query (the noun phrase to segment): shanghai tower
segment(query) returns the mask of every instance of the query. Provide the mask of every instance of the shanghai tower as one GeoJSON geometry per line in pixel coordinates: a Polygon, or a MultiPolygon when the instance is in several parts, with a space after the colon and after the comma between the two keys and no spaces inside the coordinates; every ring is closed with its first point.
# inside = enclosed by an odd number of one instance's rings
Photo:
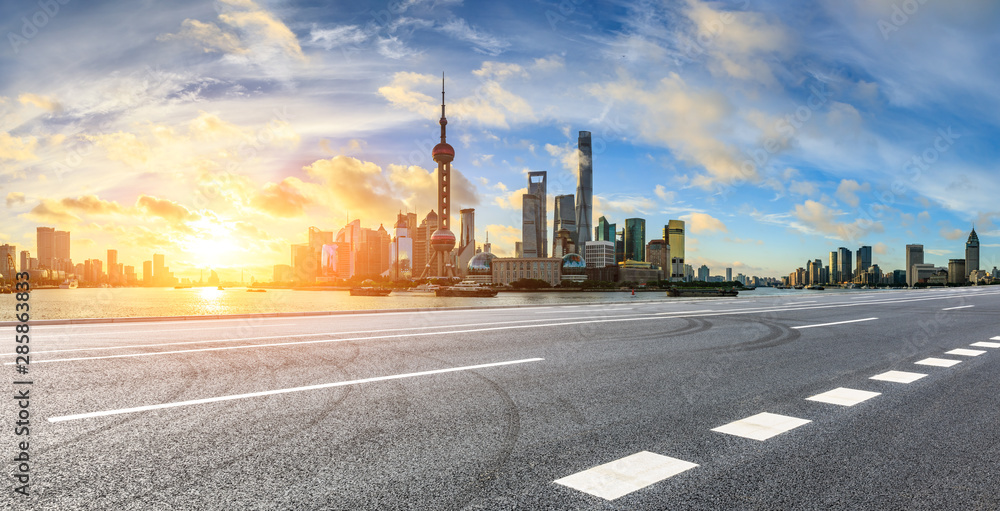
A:
{"type": "Polygon", "coordinates": [[[591,241],[592,226],[593,176],[591,136],[590,131],[580,131],[578,142],[579,170],[578,175],[578,185],[576,195],[576,223],[577,233],[576,245],[582,254],[586,242],[591,241]]]}

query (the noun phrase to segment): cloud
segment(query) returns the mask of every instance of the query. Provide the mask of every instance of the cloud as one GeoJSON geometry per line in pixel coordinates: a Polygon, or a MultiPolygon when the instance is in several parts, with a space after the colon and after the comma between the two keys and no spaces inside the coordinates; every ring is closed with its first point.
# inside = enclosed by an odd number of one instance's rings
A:
{"type": "Polygon", "coordinates": [[[883,224],[859,218],[850,223],[835,221],[840,217],[844,215],[843,211],[837,210],[819,202],[808,200],[803,204],[795,206],[794,214],[803,224],[799,226],[792,226],[804,232],[823,235],[850,242],[862,239],[870,232],[883,232],[883,224]]]}
{"type": "Polygon", "coordinates": [[[484,79],[501,81],[508,78],[516,76],[518,77],[527,78],[528,74],[520,65],[516,64],[491,61],[484,61],[480,69],[473,71],[473,75],[484,79]]]}
{"type": "Polygon", "coordinates": [[[870,183],[859,184],[856,180],[842,180],[838,186],[835,194],[840,199],[852,207],[858,207],[860,201],[857,195],[858,191],[867,192],[870,190],[870,183]]]}
{"type": "Polygon", "coordinates": [[[509,193],[505,196],[501,195],[494,198],[494,203],[498,205],[500,208],[505,209],[520,210],[522,207],[522,196],[528,193],[527,186],[509,193]]]}
{"type": "Polygon", "coordinates": [[[23,93],[18,98],[19,102],[26,105],[30,104],[47,111],[52,112],[57,112],[62,110],[62,106],[59,102],[52,98],[31,93],[23,93]]]}
{"type": "Polygon", "coordinates": [[[148,144],[142,141],[133,133],[120,131],[115,133],[98,135],[84,135],[83,138],[104,149],[109,159],[120,161],[134,167],[143,166],[150,158],[151,152],[148,144]]]}
{"type": "Polygon", "coordinates": [[[521,241],[522,232],[520,227],[516,227],[497,224],[490,224],[485,227],[485,231],[491,235],[492,239],[491,244],[493,244],[493,253],[500,255],[504,255],[513,256],[513,250],[516,242],[521,241]],[[501,244],[497,244],[498,237],[501,244]]]}
{"type": "Polygon", "coordinates": [[[64,198],[59,201],[60,205],[67,210],[74,210],[82,213],[99,215],[118,214],[127,212],[121,205],[116,202],[103,200],[94,195],[86,195],[75,198],[64,198]]]}
{"type": "Polygon", "coordinates": [[[687,221],[690,232],[696,234],[716,232],[729,232],[722,221],[708,214],[702,213],[691,213],[691,214],[680,217],[687,221]]]}
{"type": "Polygon", "coordinates": [[[668,202],[674,202],[676,198],[676,192],[672,191],[668,192],[664,186],[657,184],[654,189],[654,193],[661,199],[668,202]]]}
{"type": "Polygon", "coordinates": [[[137,209],[153,216],[161,218],[173,223],[176,228],[184,222],[196,220],[200,217],[193,213],[185,207],[176,202],[142,194],[137,198],[136,205],[137,209]]]}
{"type": "Polygon", "coordinates": [[[310,33],[310,43],[324,48],[330,50],[335,47],[359,44],[369,39],[370,35],[366,32],[356,25],[345,25],[327,29],[313,28],[310,33]]]}
{"type": "Polygon", "coordinates": [[[691,183],[701,188],[711,190],[721,183],[728,184],[744,180],[759,181],[759,175],[755,165],[733,147],[715,136],[728,123],[734,108],[724,94],[691,87],[677,73],[671,73],[651,88],[645,88],[633,79],[622,77],[617,81],[591,87],[589,91],[593,96],[611,99],[626,104],[635,104],[641,112],[638,130],[640,139],[667,147],[673,151],[678,159],[703,168],[708,174],[695,176],[691,183]]]}
{"type": "Polygon", "coordinates": [[[23,215],[27,218],[46,223],[69,224],[79,222],[79,218],[64,211],[56,202],[49,199],[43,199],[39,204],[30,211],[23,215]]]}
{"type": "Polygon", "coordinates": [[[873,247],[873,254],[886,255],[889,253],[889,246],[882,242],[877,242],[873,247]]]}
{"type": "Polygon", "coordinates": [[[249,51],[235,34],[223,31],[219,26],[212,22],[207,23],[192,19],[185,19],[181,25],[181,30],[175,34],[164,34],[157,37],[157,41],[189,40],[200,45],[204,52],[220,52],[230,54],[244,54],[249,51]]]}
{"type": "Polygon", "coordinates": [[[930,221],[930,213],[927,211],[922,211],[917,215],[917,219],[920,221],[926,222],[930,221]]]}
{"type": "Polygon", "coordinates": [[[565,68],[565,61],[563,57],[559,55],[549,55],[551,56],[540,58],[536,58],[531,68],[544,72],[558,71],[565,68]]]}
{"type": "Polygon", "coordinates": [[[313,203],[303,190],[303,182],[297,178],[287,177],[279,183],[267,183],[261,192],[250,201],[252,206],[270,215],[286,218],[304,215],[305,208],[313,203]]]}
{"type": "Polygon", "coordinates": [[[20,192],[9,192],[6,197],[6,204],[8,208],[16,204],[22,204],[26,201],[24,193],[20,192]]]}
{"type": "Polygon", "coordinates": [[[694,25],[694,40],[698,42],[698,47],[704,49],[709,59],[707,64],[710,72],[715,75],[772,85],[777,83],[771,68],[774,55],[788,55],[792,46],[788,32],[781,23],[767,21],[763,14],[745,11],[723,11],[713,9],[709,3],[696,0],[689,0],[685,14],[694,25]]]}
{"type": "Polygon", "coordinates": [[[942,227],[939,233],[942,238],[949,240],[957,240],[961,239],[967,235],[962,229],[949,229],[946,227],[942,227]]]}
{"type": "Polygon", "coordinates": [[[808,181],[793,181],[787,189],[791,192],[800,195],[810,196],[815,195],[818,191],[818,186],[816,183],[808,181]]]}
{"type": "MultiPolygon", "coordinates": [[[[491,79],[484,81],[477,89],[475,95],[463,97],[449,102],[448,115],[478,123],[482,125],[509,128],[509,122],[528,122],[536,120],[533,109],[523,98],[503,88],[499,81],[491,79]]],[[[415,89],[426,91],[436,90],[440,77],[409,72],[396,72],[391,83],[378,89],[379,94],[395,106],[411,111],[427,119],[438,119],[440,115],[440,105],[439,100],[415,89]]]]}
{"type": "Polygon", "coordinates": [[[37,145],[37,139],[34,137],[15,137],[4,131],[0,131],[0,160],[4,159],[6,160],[21,161],[32,160],[36,158],[34,151],[37,145]]]}
{"type": "Polygon", "coordinates": [[[440,30],[444,33],[455,39],[467,42],[473,45],[473,50],[477,52],[492,56],[496,56],[500,54],[510,46],[509,42],[469,25],[464,19],[458,18],[453,18],[441,25],[440,30]]]}

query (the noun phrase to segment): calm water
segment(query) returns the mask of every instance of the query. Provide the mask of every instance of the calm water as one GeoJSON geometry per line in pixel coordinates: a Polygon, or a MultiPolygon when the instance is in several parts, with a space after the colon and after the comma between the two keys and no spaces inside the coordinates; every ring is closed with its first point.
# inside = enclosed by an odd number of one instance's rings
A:
{"type": "MultiPolygon", "coordinates": [[[[31,319],[40,319],[170,316],[353,310],[427,308],[434,307],[567,304],[597,302],[609,302],[687,300],[691,298],[667,298],[664,292],[636,292],[634,297],[629,292],[531,293],[502,292],[495,298],[438,297],[431,295],[401,292],[395,292],[385,297],[351,297],[347,291],[301,291],[282,289],[269,290],[265,293],[250,293],[241,288],[233,288],[220,291],[214,288],[173,289],[169,288],[123,288],[115,289],[81,288],[72,290],[54,289],[35,290],[30,297],[31,319]]],[[[754,291],[742,291],[737,300],[763,296],[784,295],[791,297],[803,297],[818,293],[839,293],[859,291],[838,290],[817,291],[759,288],[754,291]]],[[[0,295],[0,301],[14,303],[14,295],[0,295]]]]}

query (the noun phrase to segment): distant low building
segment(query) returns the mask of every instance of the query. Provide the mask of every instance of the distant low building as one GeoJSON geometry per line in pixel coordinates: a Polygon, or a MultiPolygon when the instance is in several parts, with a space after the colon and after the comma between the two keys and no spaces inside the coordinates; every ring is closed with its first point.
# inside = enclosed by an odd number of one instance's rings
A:
{"type": "Polygon", "coordinates": [[[522,279],[536,279],[545,281],[554,287],[561,282],[561,272],[562,258],[496,258],[491,261],[492,281],[496,284],[507,285],[522,279]]]}

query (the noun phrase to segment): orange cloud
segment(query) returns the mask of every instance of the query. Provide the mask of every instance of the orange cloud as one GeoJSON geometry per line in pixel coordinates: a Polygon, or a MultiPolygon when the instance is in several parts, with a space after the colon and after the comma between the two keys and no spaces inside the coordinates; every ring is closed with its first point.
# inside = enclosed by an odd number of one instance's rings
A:
{"type": "Polygon", "coordinates": [[[305,208],[314,202],[304,194],[302,181],[293,177],[287,177],[279,183],[267,183],[264,188],[251,202],[252,206],[269,214],[281,217],[294,217],[303,215],[305,208]]]}
{"type": "Polygon", "coordinates": [[[137,198],[136,206],[139,210],[151,215],[176,223],[197,220],[199,216],[176,202],[142,194],[137,198]]]}

